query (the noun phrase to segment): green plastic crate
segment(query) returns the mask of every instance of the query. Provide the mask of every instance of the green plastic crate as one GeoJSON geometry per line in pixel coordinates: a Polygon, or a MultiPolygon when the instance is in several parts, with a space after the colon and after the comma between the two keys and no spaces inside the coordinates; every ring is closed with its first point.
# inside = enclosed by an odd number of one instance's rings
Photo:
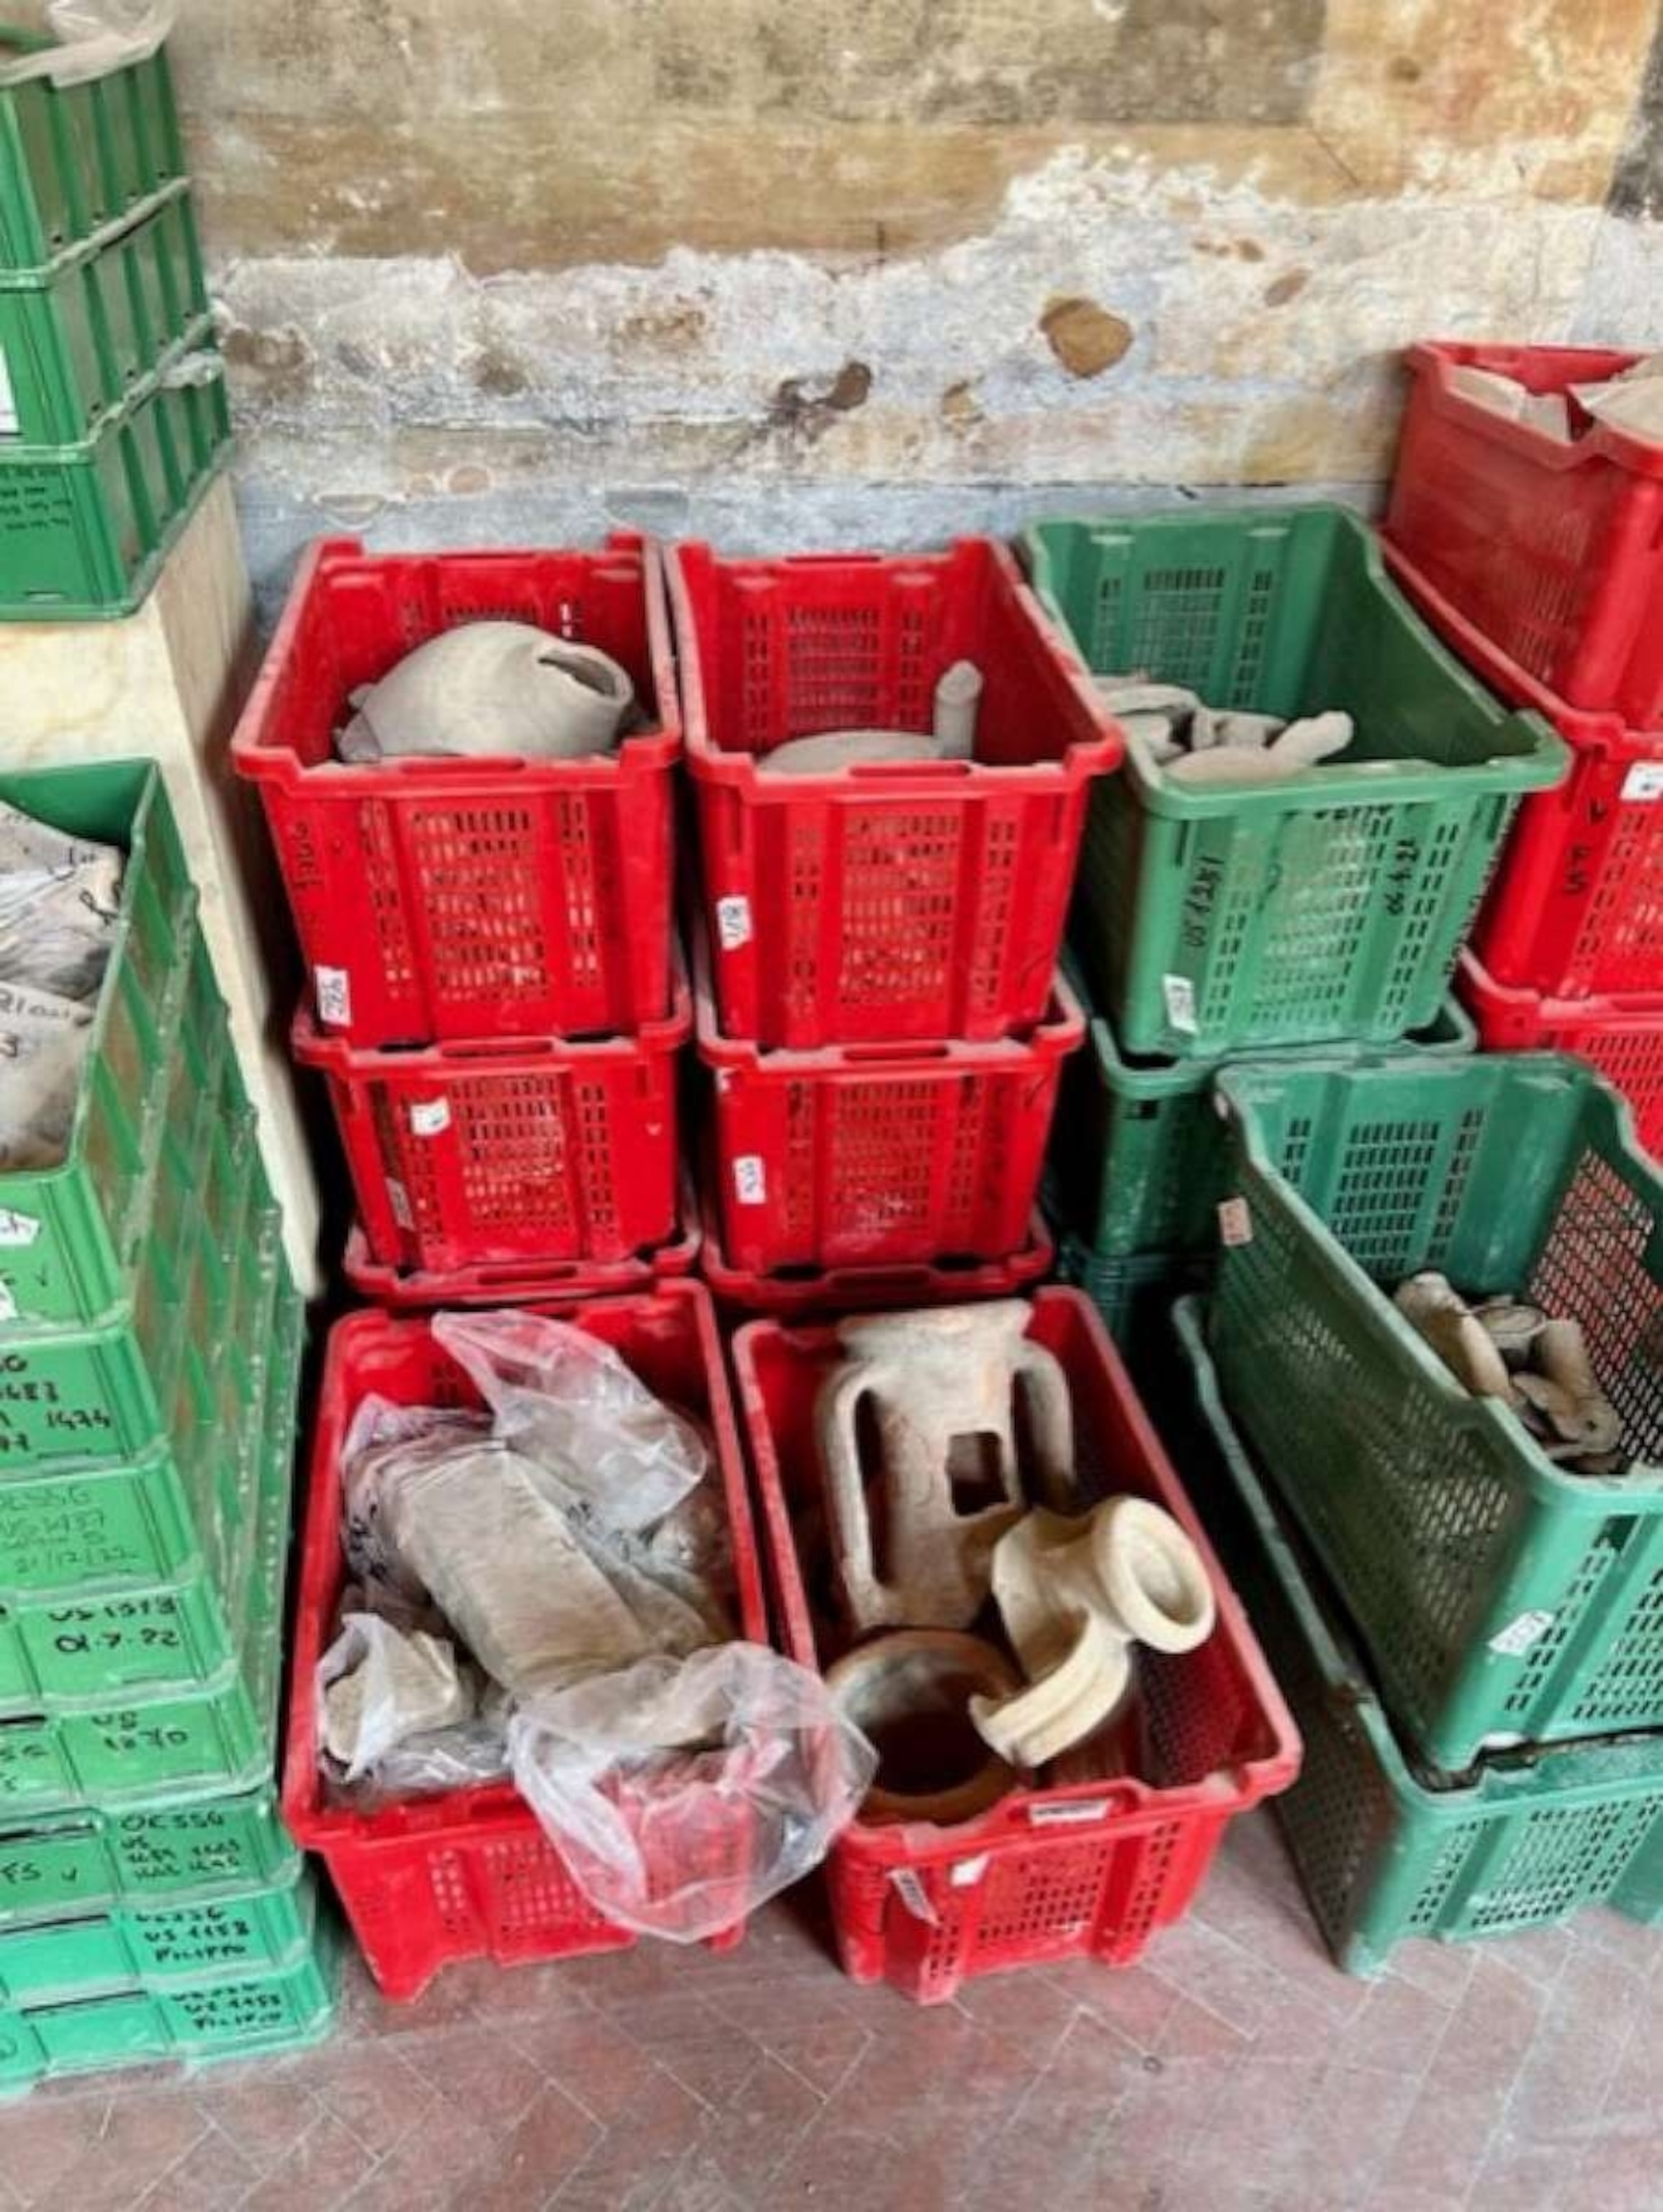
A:
{"type": "Polygon", "coordinates": [[[1663,1899],[1663,1735],[1496,1756],[1457,1783],[1416,1768],[1396,1737],[1368,1673],[1291,1531],[1282,1524],[1227,1412],[1204,1343],[1199,1302],[1185,1300],[1176,1311],[1179,1363],[1191,1383],[1194,1433],[1185,1463],[1186,1484],[1251,1616],[1304,1741],[1301,1778],[1274,1805],[1317,1921],[1339,1965],[1354,1974],[1378,1973],[1398,1941],[1410,1936],[1460,1941],[1551,1924],[1600,1903],[1652,1920],[1663,1899]]]}
{"type": "Polygon", "coordinates": [[[251,1973],[287,1971],[303,1964],[314,1942],[317,1903],[314,1881],[296,1862],[271,1883],[244,1893],[140,1910],[122,1909],[76,1919],[0,1930],[0,2012],[99,1996],[247,1978],[251,1973]]]}
{"type": "MultiPolygon", "coordinates": [[[[1143,1253],[1210,1255],[1216,1248],[1226,1152],[1211,1085],[1223,1062],[1141,1058],[1122,1051],[1110,1018],[1099,1014],[1090,1024],[1087,1046],[1066,1067],[1049,1151],[1063,1216],[1079,1240],[1100,1258],[1126,1258],[1143,1253]]],[[[1433,1026],[1388,1049],[1459,1058],[1477,1050],[1477,1029],[1456,1000],[1449,996],[1433,1026]]],[[[1325,1057],[1380,1056],[1382,1048],[1325,1048],[1325,1057]]]]}
{"type": "Polygon", "coordinates": [[[240,1665],[215,1690],[191,1698],[165,1698],[59,1719],[0,1721],[0,1823],[32,1824],[43,1814],[83,1807],[110,1809],[166,1796],[180,1801],[218,1797],[256,1788],[272,1771],[276,1749],[276,1704],[281,1667],[282,1620],[275,1614],[251,1623],[240,1665]]]}
{"type": "Polygon", "coordinates": [[[1195,1256],[1177,1253],[1149,1253],[1116,1257],[1094,1251],[1076,1238],[1065,1234],[1059,1243],[1057,1267],[1059,1278],[1084,1290],[1095,1304],[1114,1342],[1136,1373],[1165,1356],[1169,1343],[1171,1309],[1175,1300],[1203,1286],[1207,1269],[1195,1256]]]}
{"type": "Polygon", "coordinates": [[[250,1410],[235,1460],[250,1469],[222,1570],[205,1563],[184,1580],[148,1589],[15,1599],[0,1607],[0,1718],[94,1711],[131,1698],[148,1701],[169,1691],[209,1690],[234,1668],[249,1626],[269,1620],[281,1601],[289,1539],[302,1305],[293,1297],[271,1318],[278,1340],[265,1403],[250,1410]]]}
{"type": "Polygon", "coordinates": [[[72,247],[44,269],[0,272],[0,451],[8,441],[33,446],[70,446],[89,436],[168,353],[205,327],[209,304],[193,211],[182,180],[154,204],[152,211],[113,240],[72,247]]]}
{"type": "Polygon", "coordinates": [[[87,620],[119,617],[141,605],[161,564],[229,450],[230,425],[222,375],[206,384],[181,380],[198,356],[217,361],[209,325],[198,325],[87,440],[58,447],[0,445],[0,621],[87,620]]]}
{"type": "MultiPolygon", "coordinates": [[[[59,88],[40,77],[0,89],[0,264],[15,270],[40,266],[72,245],[142,218],[148,198],[186,174],[165,49],[81,84],[59,88]]],[[[37,50],[52,42],[21,27],[0,25],[0,46],[15,52],[37,50]]]]}
{"type": "Polygon", "coordinates": [[[115,1594],[186,1579],[205,1566],[222,1590],[239,1586],[235,1560],[268,1444],[260,1411],[275,1358],[282,1364],[288,1398],[283,1418],[292,1423],[303,1316],[283,1261],[277,1209],[270,1206],[260,1218],[239,1277],[238,1302],[209,1368],[189,1346],[176,1377],[177,1405],[168,1440],[132,1462],[97,1461],[0,1477],[0,1594],[9,1600],[115,1594]]]}
{"type": "Polygon", "coordinates": [[[0,1303],[23,1322],[87,1322],[120,1297],[140,1240],[182,1028],[203,993],[193,890],[161,775],[149,763],[119,761],[88,767],[0,774],[0,797],[69,834],[119,845],[127,851],[120,921],[94,1018],[91,1048],[64,1162],[57,1168],[0,1176],[0,1303]]]}
{"type": "Polygon", "coordinates": [[[76,1809],[30,1822],[0,1822],[0,1930],[121,1910],[143,1911],[228,1896],[293,1878],[302,1862],[278,1814],[275,1788],[269,1781],[256,1790],[182,1803],[164,1797],[114,1812],[76,1809]]]}
{"type": "Polygon", "coordinates": [[[1072,939],[1128,1052],[1189,1059],[1334,1040],[1386,1042],[1434,1022],[1518,798],[1563,779],[1570,754],[1538,717],[1502,708],[1425,628],[1386,576],[1378,544],[1358,518],[1339,507],[1310,506],[1036,525],[1022,541],[1039,595],[1096,672],[1140,670],[1194,687],[1209,703],[1294,715],[1335,707],[1352,713],[1357,731],[1345,764],[1330,763],[1275,786],[1189,788],[1135,755],[1094,787],[1079,877],[1072,939]]]}
{"type": "Polygon", "coordinates": [[[1250,1238],[1223,1250],[1213,1344],[1227,1405],[1306,1530],[1357,1623],[1395,1718],[1429,1760],[1456,1771],[1498,1742],[1553,1741],[1663,1724],[1663,1171],[1638,1151],[1627,1106],[1582,1063],[1545,1054],[1350,1068],[1257,1065],[1225,1070],[1216,1086],[1229,1114],[1233,1184],[1246,1205],[1250,1238]],[[1471,1397],[1392,1304],[1390,1292],[1405,1276],[1431,1267],[1474,1297],[1514,1291],[1584,1327],[1595,1369],[1623,1418],[1634,1468],[1624,1478],[1585,1478],[1556,1469],[1504,1407],[1471,1397]]]}
{"type": "Polygon", "coordinates": [[[278,2054],[320,2041],[332,2026],[339,1968],[338,1945],[325,1930],[310,1954],[298,1964],[260,1977],[0,2014],[0,2095],[22,2092],[45,2078],[176,2059],[188,2065],[278,2054]]]}

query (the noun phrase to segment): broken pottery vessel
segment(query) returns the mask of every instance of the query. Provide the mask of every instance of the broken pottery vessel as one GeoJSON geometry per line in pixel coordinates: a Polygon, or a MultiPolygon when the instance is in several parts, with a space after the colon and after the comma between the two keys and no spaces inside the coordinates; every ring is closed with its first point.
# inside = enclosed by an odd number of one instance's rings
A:
{"type": "Polygon", "coordinates": [[[979,707],[984,682],[978,666],[966,659],[950,665],[935,684],[933,702],[933,724],[937,755],[943,759],[972,759],[979,707]]]}
{"type": "Polygon", "coordinates": [[[758,760],[758,769],[765,775],[791,775],[830,773],[855,766],[932,761],[940,756],[935,739],[928,734],[898,731],[849,729],[825,732],[789,741],[758,760]]]}
{"type": "Polygon", "coordinates": [[[911,763],[972,757],[984,680],[975,664],[960,659],[946,671],[935,686],[932,732],[855,727],[831,730],[789,740],[758,759],[758,768],[766,775],[791,775],[830,773],[856,766],[911,763]]]}
{"type": "Polygon", "coordinates": [[[814,1412],[832,1553],[849,1617],[861,1630],[886,1626],[966,1627],[987,1596],[993,1547],[1025,1507],[1014,1434],[1017,1392],[1021,1389],[1039,1487],[1047,1502],[1067,1505],[1074,1498],[1072,1418],[1066,1379],[1053,1356],[1025,1336],[1030,1309],[1018,1299],[859,1317],[840,1322],[837,1334],[846,1357],[824,1383],[814,1412]],[[876,1464],[862,1464],[861,1413],[869,1413],[876,1464]]]}
{"type": "Polygon", "coordinates": [[[1015,1672],[995,1646],[963,1633],[931,1628],[890,1633],[854,1649],[828,1671],[825,1684],[840,1713],[861,1730],[879,1754],[877,1776],[860,1809],[863,1821],[924,1820],[947,1825],[974,1817],[1014,1785],[1018,1778],[1005,1759],[991,1753],[970,1722],[970,1709],[974,1699],[1007,1698],[1019,1687],[1015,1672]]]}
{"type": "Polygon", "coordinates": [[[1570,1317],[1551,1317],[1534,1305],[1502,1294],[1471,1306],[1442,1273],[1427,1269],[1398,1286],[1393,1303],[1459,1381],[1474,1396],[1501,1401],[1514,1413],[1546,1456],[1574,1473],[1602,1476],[1626,1472],[1622,1418],[1599,1383],[1581,1325],[1570,1317]]]}
{"type": "Polygon", "coordinates": [[[352,763],[410,756],[511,756],[540,759],[576,758],[606,751],[616,743],[636,704],[630,678],[610,655],[528,624],[502,620],[466,623],[432,638],[404,658],[381,680],[351,695],[355,714],[337,739],[340,757],[352,763]]]}
{"type": "Polygon", "coordinates": [[[1205,1565],[1191,1539],[1164,1510],[1140,1498],[1107,1499],[1086,1517],[1069,1517],[1044,1510],[1033,1511],[1002,1538],[993,1556],[992,1584],[1006,1630],[1029,1686],[1002,1701],[983,1694],[972,1701],[972,1718],[984,1741],[1002,1757],[1025,1766],[1038,1766],[1062,1754],[1124,1713],[1134,1692],[1133,1644],[1173,1655],[1193,1650],[1212,1632],[1216,1603],[1205,1565]]]}

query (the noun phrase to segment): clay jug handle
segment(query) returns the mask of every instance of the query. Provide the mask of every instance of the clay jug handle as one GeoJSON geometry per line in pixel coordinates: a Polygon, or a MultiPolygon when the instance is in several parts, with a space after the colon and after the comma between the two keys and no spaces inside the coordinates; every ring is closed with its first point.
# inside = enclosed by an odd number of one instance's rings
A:
{"type": "Polygon", "coordinates": [[[869,1517],[859,1458],[856,1418],[859,1400],[875,1385],[873,1369],[868,1361],[850,1361],[835,1370],[822,1387],[815,1405],[815,1429],[835,1564],[850,1610],[858,1619],[870,1610],[878,1591],[869,1517]]]}
{"type": "Polygon", "coordinates": [[[1038,1501],[1056,1511],[1073,1516],[1083,1508],[1075,1467],[1072,1408],[1066,1376],[1060,1363],[1048,1349],[1029,1339],[1024,1339],[1012,1363],[1013,1389],[1026,1388],[1030,1437],[1035,1465],[1033,1471],[1040,1493],[1038,1501]]]}

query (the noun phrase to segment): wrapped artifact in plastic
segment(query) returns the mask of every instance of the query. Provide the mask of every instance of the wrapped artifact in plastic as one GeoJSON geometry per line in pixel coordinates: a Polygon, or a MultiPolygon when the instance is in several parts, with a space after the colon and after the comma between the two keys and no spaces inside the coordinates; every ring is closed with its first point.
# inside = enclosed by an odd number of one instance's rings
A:
{"type": "Polygon", "coordinates": [[[375,1613],[343,1608],[338,1636],[318,1663],[320,1743],[343,1782],[352,1783],[379,1769],[389,1753],[411,1739],[466,1722],[474,1716],[475,1695],[459,1668],[454,1649],[448,1640],[375,1613]]]}
{"type": "Polygon", "coordinates": [[[49,1167],[64,1158],[78,1096],[81,1073],[90,1040],[93,1008],[50,991],[0,981],[0,1173],[49,1167]]]}
{"type": "Polygon", "coordinates": [[[0,800],[0,979],[89,1004],[98,994],[118,921],[125,856],[119,849],[69,836],[0,800]]]}
{"type": "Polygon", "coordinates": [[[876,1754],[862,1735],[838,1715],[819,1676],[764,1647],[733,1641],[679,1659],[659,1655],[529,1702],[509,1722],[509,1755],[516,1784],[592,1905],[621,1926],[685,1943],[702,1940],[728,1927],[813,1869],[857,1809],[876,1770],[876,1754]]]}

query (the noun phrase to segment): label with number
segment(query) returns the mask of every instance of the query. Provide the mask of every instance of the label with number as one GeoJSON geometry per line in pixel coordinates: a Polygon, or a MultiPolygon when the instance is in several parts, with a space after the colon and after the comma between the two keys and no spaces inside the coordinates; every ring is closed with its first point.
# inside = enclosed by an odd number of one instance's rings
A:
{"type": "Polygon", "coordinates": [[[1489,1649],[1501,1656],[1519,1657],[1528,1651],[1553,1625],[1556,1616],[1552,1612],[1537,1609],[1522,1613],[1489,1639],[1489,1649]]]}
{"type": "Polygon", "coordinates": [[[905,1907],[913,1917],[927,1925],[939,1925],[939,1917],[917,1873],[911,1868],[900,1867],[892,1869],[890,1878],[905,1907]]]}
{"type": "Polygon", "coordinates": [[[746,1205],[760,1205],[766,1202],[766,1176],[764,1161],[758,1155],[742,1155],[735,1158],[733,1164],[734,1182],[738,1202],[746,1205]]]}
{"type": "Polygon", "coordinates": [[[320,1018],[323,1023],[336,1026],[346,1026],[350,1021],[350,989],[348,970],[320,963],[314,969],[314,987],[320,1018]]]}
{"type": "Polygon", "coordinates": [[[1053,1803],[1035,1802],[1027,1808],[1032,1824],[1041,1826],[1097,1824],[1107,1818],[1112,1811],[1112,1800],[1097,1801],[1073,1801],[1053,1803]]]}
{"type": "Polygon", "coordinates": [[[1247,1201],[1240,1195],[1220,1202],[1216,1209],[1221,1241],[1225,1247],[1235,1247],[1249,1243],[1252,1238],[1252,1225],[1247,1201]]]}
{"type": "Polygon", "coordinates": [[[451,1117],[448,1101],[442,1097],[435,1100],[413,1102],[409,1108],[409,1125],[413,1133],[423,1139],[441,1134],[449,1127],[451,1117]]]}
{"type": "Polygon", "coordinates": [[[1167,1021],[1173,1028],[1185,1034],[1196,1034],[1198,1029],[1194,983],[1190,978],[1173,974],[1163,975],[1162,988],[1167,1021]]]}
{"type": "Polygon", "coordinates": [[[37,1218],[8,1208],[0,1208],[0,1249],[27,1249],[34,1244],[40,1235],[40,1224],[37,1218]]]}
{"type": "Polygon", "coordinates": [[[1643,762],[1635,763],[1626,773],[1621,791],[1621,799],[1630,802],[1652,803],[1663,799],[1663,763],[1643,762]]]}
{"type": "Polygon", "coordinates": [[[748,898],[740,894],[718,899],[716,908],[717,929],[720,944],[724,951],[734,951],[749,943],[752,935],[752,914],[748,898]]]}

